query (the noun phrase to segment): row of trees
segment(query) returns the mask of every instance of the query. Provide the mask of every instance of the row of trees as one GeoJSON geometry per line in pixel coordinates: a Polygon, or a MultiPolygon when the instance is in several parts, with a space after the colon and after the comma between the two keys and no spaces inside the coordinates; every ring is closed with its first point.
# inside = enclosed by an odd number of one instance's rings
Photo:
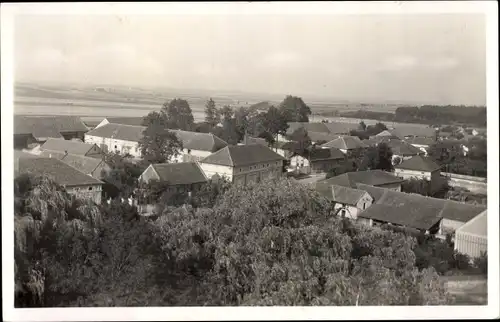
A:
{"type": "Polygon", "coordinates": [[[272,305],[432,305],[449,304],[450,300],[432,264],[421,261],[417,255],[418,239],[406,233],[362,226],[336,216],[332,204],[307,188],[288,180],[270,181],[247,187],[233,186],[215,195],[212,207],[166,207],[159,218],[149,219],[138,216],[136,209],[125,204],[113,203],[99,207],[73,199],[59,186],[48,178],[24,176],[15,180],[15,271],[16,289],[15,298],[17,307],[93,306],[272,305]]]}
{"type": "Polygon", "coordinates": [[[470,106],[455,106],[449,105],[445,106],[425,105],[420,107],[412,106],[398,107],[394,113],[370,111],[366,110],[360,110],[352,112],[348,112],[340,113],[340,116],[365,119],[371,119],[390,122],[419,123],[432,125],[445,124],[463,124],[482,127],[486,126],[486,107],[470,106]]]}

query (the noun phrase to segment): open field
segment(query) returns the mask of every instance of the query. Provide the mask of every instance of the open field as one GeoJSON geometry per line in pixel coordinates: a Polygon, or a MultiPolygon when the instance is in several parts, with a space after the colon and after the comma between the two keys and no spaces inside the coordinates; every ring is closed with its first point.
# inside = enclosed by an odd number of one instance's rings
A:
{"type": "MultiPolygon", "coordinates": [[[[84,117],[125,116],[142,116],[161,107],[164,102],[174,98],[182,98],[188,101],[197,121],[202,120],[205,102],[210,96],[214,99],[217,105],[246,106],[263,101],[268,101],[276,106],[282,98],[267,95],[238,93],[216,93],[204,91],[171,90],[156,90],[119,87],[87,87],[65,86],[47,86],[28,84],[16,84],[15,90],[14,113],[22,115],[76,115],[84,117]]],[[[360,108],[369,108],[375,111],[393,112],[398,105],[373,105],[366,107],[366,104],[344,102],[310,101],[304,98],[313,111],[313,114],[335,109],[341,111],[356,110],[360,108]]],[[[325,119],[334,120],[338,118],[317,117],[320,120],[325,119]]],[[[345,119],[354,121],[360,122],[354,119],[345,119]]],[[[313,116],[313,120],[317,118],[313,116]]]]}

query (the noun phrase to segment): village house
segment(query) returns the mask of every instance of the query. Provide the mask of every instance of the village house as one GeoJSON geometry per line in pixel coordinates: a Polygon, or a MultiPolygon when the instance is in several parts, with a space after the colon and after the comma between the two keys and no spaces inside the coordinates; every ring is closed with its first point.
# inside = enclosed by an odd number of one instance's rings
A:
{"type": "Polygon", "coordinates": [[[419,149],[404,141],[396,140],[390,140],[384,143],[391,148],[392,154],[392,161],[393,165],[395,165],[402,161],[407,160],[416,156],[425,154],[419,149]]]}
{"type": "Polygon", "coordinates": [[[365,218],[364,223],[371,224],[389,223],[425,231],[443,238],[448,234],[454,234],[457,229],[486,209],[487,207],[468,204],[450,200],[427,197],[419,194],[398,192],[393,190],[364,184],[356,184],[357,189],[364,190],[368,192],[374,199],[373,204],[371,207],[359,214],[359,218],[365,218]]]}
{"type": "Polygon", "coordinates": [[[85,134],[85,143],[92,144],[96,144],[104,152],[115,152],[123,155],[128,154],[139,159],[141,156],[141,152],[138,146],[139,142],[143,136],[143,132],[146,128],[142,126],[115,124],[114,123],[110,123],[97,127],[85,134]]]}
{"type": "Polygon", "coordinates": [[[80,171],[97,179],[103,179],[106,175],[112,168],[102,159],[92,157],[88,157],[79,155],[69,154],[62,155],[44,151],[40,155],[41,157],[45,157],[58,159],[63,162],[75,168],[80,171]]]}
{"type": "Polygon", "coordinates": [[[397,191],[401,191],[401,185],[404,181],[403,179],[399,178],[388,172],[380,170],[369,170],[363,171],[349,172],[333,177],[320,181],[317,183],[336,185],[347,187],[354,188],[356,189],[358,184],[363,184],[380,187],[397,191]]]}
{"type": "Polygon", "coordinates": [[[431,187],[434,187],[439,182],[441,170],[440,166],[433,161],[429,157],[415,156],[402,162],[394,167],[394,174],[399,177],[406,180],[411,178],[420,179],[424,179],[431,182],[431,187]]]}
{"type": "Polygon", "coordinates": [[[317,148],[303,153],[294,153],[290,161],[290,167],[295,170],[301,173],[308,173],[306,174],[315,173],[327,172],[331,169],[337,166],[342,164],[346,161],[346,157],[339,149],[333,148],[317,148]]]}
{"type": "Polygon", "coordinates": [[[484,211],[457,229],[455,233],[454,246],[457,252],[468,255],[472,259],[480,257],[482,253],[487,253],[487,210],[484,211]]]}
{"type": "Polygon", "coordinates": [[[386,139],[390,139],[401,140],[401,138],[396,134],[389,130],[385,130],[373,136],[370,136],[370,139],[377,139],[381,138],[386,139]]]}
{"type": "Polygon", "coordinates": [[[338,149],[348,156],[354,152],[362,149],[366,149],[368,146],[364,143],[358,137],[352,136],[343,136],[338,138],[321,145],[320,148],[334,148],[338,149]]]}
{"type": "Polygon", "coordinates": [[[405,141],[415,147],[421,150],[424,154],[424,157],[428,155],[429,148],[435,143],[436,143],[436,140],[432,138],[419,137],[415,137],[415,138],[406,139],[405,141]]]}
{"type": "Polygon", "coordinates": [[[169,191],[176,193],[187,193],[190,195],[198,191],[206,184],[208,180],[203,171],[197,162],[185,162],[183,163],[157,164],[152,164],[139,176],[139,182],[144,183],[148,183],[152,181],[162,182],[168,184],[169,191]]]}
{"type": "Polygon", "coordinates": [[[420,125],[406,124],[401,123],[396,125],[394,125],[389,129],[392,133],[396,135],[402,139],[406,139],[418,137],[424,137],[436,139],[437,137],[437,132],[434,128],[430,127],[425,127],[420,125]]]}
{"type": "Polygon", "coordinates": [[[248,145],[244,145],[228,146],[212,154],[199,162],[200,166],[208,178],[212,178],[216,174],[220,177],[225,177],[231,182],[237,184],[246,185],[252,182],[259,182],[266,179],[279,178],[282,176],[284,158],[270,149],[259,144],[252,144],[248,145]]]}
{"type": "Polygon", "coordinates": [[[328,142],[336,138],[341,135],[349,135],[350,131],[357,129],[358,125],[353,123],[331,122],[327,123],[319,122],[288,122],[288,126],[285,136],[279,135],[277,141],[288,141],[289,136],[293,134],[297,130],[301,128],[306,130],[313,143],[316,142],[324,141],[328,142]]]}
{"type": "Polygon", "coordinates": [[[45,142],[49,138],[70,140],[74,138],[84,139],[83,138],[88,129],[79,117],[67,116],[54,116],[48,117],[28,116],[14,115],[14,125],[13,129],[14,133],[14,148],[20,149],[25,148],[32,148],[45,142]]]}
{"type": "Polygon", "coordinates": [[[50,177],[58,184],[64,187],[69,194],[81,199],[86,199],[91,200],[97,204],[101,204],[103,182],[86,174],[67,164],[55,158],[30,158],[20,157],[15,164],[15,174],[18,175],[22,174],[43,175],[50,177]]]}
{"type": "Polygon", "coordinates": [[[200,161],[213,153],[229,145],[223,140],[211,133],[205,133],[195,132],[176,130],[172,130],[176,135],[182,144],[183,148],[180,154],[172,158],[171,162],[187,162],[200,161]]]}
{"type": "Polygon", "coordinates": [[[115,124],[128,125],[139,126],[143,126],[143,121],[144,117],[106,117],[99,123],[94,127],[97,128],[105,125],[111,123],[115,124]]]}
{"type": "Polygon", "coordinates": [[[103,155],[102,150],[95,144],[86,143],[69,140],[53,139],[49,138],[46,142],[39,147],[40,152],[45,152],[49,154],[60,155],[61,157],[67,154],[71,154],[75,155],[101,159],[103,155]]]}
{"type": "Polygon", "coordinates": [[[358,214],[369,207],[370,207],[373,202],[373,198],[366,191],[347,187],[318,182],[316,185],[316,191],[322,196],[334,203],[334,209],[339,216],[355,220],[358,218],[358,214]]]}

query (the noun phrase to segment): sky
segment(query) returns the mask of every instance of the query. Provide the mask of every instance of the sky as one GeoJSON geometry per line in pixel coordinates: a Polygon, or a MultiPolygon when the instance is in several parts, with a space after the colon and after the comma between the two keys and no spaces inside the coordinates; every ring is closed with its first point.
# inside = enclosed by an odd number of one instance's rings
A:
{"type": "Polygon", "coordinates": [[[486,37],[484,16],[477,14],[359,15],[229,15],[51,15],[16,15],[14,24],[15,81],[122,85],[130,86],[220,90],[322,97],[362,101],[391,101],[432,102],[438,104],[486,104],[486,37]]]}

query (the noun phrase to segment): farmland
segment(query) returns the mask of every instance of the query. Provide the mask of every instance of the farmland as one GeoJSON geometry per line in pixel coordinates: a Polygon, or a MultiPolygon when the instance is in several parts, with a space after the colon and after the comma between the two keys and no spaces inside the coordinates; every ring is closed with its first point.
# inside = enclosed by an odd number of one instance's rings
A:
{"type": "MultiPolygon", "coordinates": [[[[15,85],[14,114],[27,115],[71,115],[80,116],[86,120],[96,120],[108,116],[128,116],[132,117],[143,116],[151,111],[159,109],[165,101],[175,98],[185,98],[189,103],[196,121],[201,121],[204,117],[204,106],[207,99],[211,96],[219,106],[227,105],[234,106],[248,106],[263,101],[268,101],[276,106],[284,98],[276,95],[238,93],[234,92],[220,93],[205,91],[165,89],[148,89],[125,87],[70,86],[38,85],[21,83],[15,85]]],[[[336,117],[323,117],[316,114],[326,111],[336,110],[341,111],[352,111],[366,107],[366,104],[337,101],[328,101],[324,99],[309,100],[305,96],[304,99],[314,112],[310,121],[320,121],[324,119],[340,120],[336,117]]],[[[373,104],[367,107],[371,110],[393,112],[398,106],[393,104],[377,105],[373,104]]],[[[342,118],[346,122],[358,122],[361,120],[342,118]]],[[[371,121],[364,122],[371,125],[371,121]]]]}

